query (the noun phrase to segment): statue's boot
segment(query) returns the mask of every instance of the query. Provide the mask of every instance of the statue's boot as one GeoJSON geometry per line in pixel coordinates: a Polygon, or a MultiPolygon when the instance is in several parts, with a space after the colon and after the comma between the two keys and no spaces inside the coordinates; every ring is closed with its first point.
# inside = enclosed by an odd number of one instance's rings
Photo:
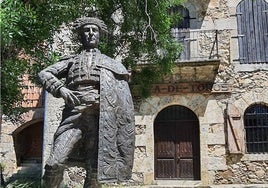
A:
{"type": "Polygon", "coordinates": [[[86,176],[83,188],[101,188],[101,184],[98,181],[97,174],[97,170],[96,168],[92,168],[91,164],[87,163],[85,167],[86,171],[86,176]]]}
{"type": "Polygon", "coordinates": [[[63,175],[64,169],[57,167],[58,168],[54,168],[50,166],[46,165],[45,168],[45,172],[43,178],[43,182],[44,188],[59,188],[61,183],[63,179],[63,175]]]}
{"type": "Polygon", "coordinates": [[[86,170],[86,176],[83,188],[91,188],[91,176],[92,172],[91,165],[90,164],[86,164],[86,168],[85,166],[86,170]]]}

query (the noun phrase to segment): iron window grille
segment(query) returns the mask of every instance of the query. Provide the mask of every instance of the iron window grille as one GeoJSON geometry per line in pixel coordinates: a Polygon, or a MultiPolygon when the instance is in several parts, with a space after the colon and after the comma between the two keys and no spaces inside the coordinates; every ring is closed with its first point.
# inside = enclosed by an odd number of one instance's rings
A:
{"type": "Polygon", "coordinates": [[[244,119],[246,134],[246,144],[247,152],[250,153],[267,153],[268,151],[268,106],[266,106],[261,104],[257,104],[250,107],[246,110],[244,115],[244,119]]]}

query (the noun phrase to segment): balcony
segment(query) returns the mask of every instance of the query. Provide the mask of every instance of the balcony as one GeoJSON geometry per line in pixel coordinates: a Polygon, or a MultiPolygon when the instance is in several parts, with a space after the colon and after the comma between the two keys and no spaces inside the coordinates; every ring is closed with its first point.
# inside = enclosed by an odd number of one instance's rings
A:
{"type": "Polygon", "coordinates": [[[177,62],[198,61],[206,61],[215,60],[219,59],[218,46],[218,31],[216,30],[195,30],[183,29],[173,28],[171,31],[172,36],[182,45],[182,50],[180,58],[177,62]]]}
{"type": "Polygon", "coordinates": [[[172,29],[171,32],[172,34],[182,46],[182,50],[180,58],[176,62],[173,71],[173,75],[168,75],[164,77],[161,83],[192,83],[197,82],[214,83],[216,75],[217,75],[220,62],[219,56],[218,31],[216,30],[200,30],[178,29],[172,29]]]}

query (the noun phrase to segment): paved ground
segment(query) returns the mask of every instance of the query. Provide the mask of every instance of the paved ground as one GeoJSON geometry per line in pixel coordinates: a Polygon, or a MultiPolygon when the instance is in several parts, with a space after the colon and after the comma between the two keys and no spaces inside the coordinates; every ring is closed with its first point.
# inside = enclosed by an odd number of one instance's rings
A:
{"type": "MultiPolygon", "coordinates": [[[[163,186],[159,185],[149,186],[141,186],[125,187],[128,188],[268,188],[268,184],[264,185],[243,185],[239,184],[241,185],[221,185],[205,186],[190,187],[182,186],[163,186]]],[[[110,187],[108,188],[112,188],[114,187],[110,187]]],[[[124,187],[119,187],[122,188],[124,187]]]]}
{"type": "MultiPolygon", "coordinates": [[[[184,185],[180,186],[176,185],[156,185],[138,186],[129,186],[125,188],[268,188],[268,184],[250,184],[246,185],[238,184],[226,184],[224,185],[220,185],[202,186],[190,186],[184,185]]],[[[107,186],[107,188],[117,188],[119,187],[113,186],[107,186]]],[[[119,188],[124,188],[124,186],[120,186],[119,188]]]]}
{"type": "Polygon", "coordinates": [[[246,185],[236,184],[231,184],[229,185],[221,185],[209,186],[212,188],[268,188],[268,184],[250,184],[246,185]]]}

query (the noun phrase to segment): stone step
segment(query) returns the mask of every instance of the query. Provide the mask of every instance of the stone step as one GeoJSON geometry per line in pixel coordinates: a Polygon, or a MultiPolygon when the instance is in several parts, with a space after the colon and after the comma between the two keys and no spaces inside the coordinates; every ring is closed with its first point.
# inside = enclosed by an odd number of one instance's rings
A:
{"type": "Polygon", "coordinates": [[[18,178],[34,178],[41,177],[42,169],[42,164],[38,163],[32,163],[28,161],[23,163],[22,163],[20,167],[19,166],[17,173],[13,176],[16,176],[18,178]]]}
{"type": "Polygon", "coordinates": [[[39,158],[30,158],[28,159],[24,159],[22,163],[23,164],[31,163],[34,164],[34,163],[41,164],[41,161],[43,161],[39,158]]]}

